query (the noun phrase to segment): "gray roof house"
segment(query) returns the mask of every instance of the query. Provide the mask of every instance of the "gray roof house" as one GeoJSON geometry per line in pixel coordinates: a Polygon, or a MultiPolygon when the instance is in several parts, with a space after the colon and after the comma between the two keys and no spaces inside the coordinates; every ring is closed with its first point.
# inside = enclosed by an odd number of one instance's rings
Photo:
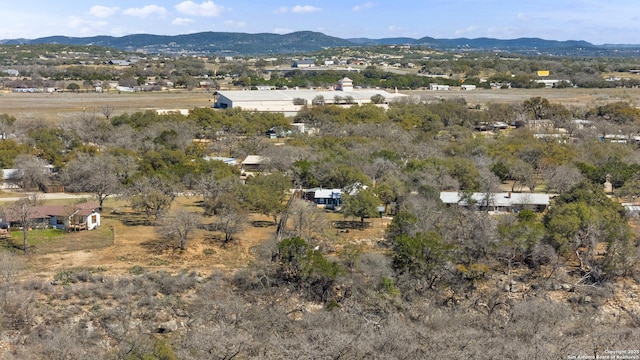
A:
{"type": "MultiPolygon", "coordinates": [[[[498,193],[473,193],[470,198],[474,209],[484,211],[497,212],[495,213],[506,212],[517,212],[520,210],[528,209],[538,212],[544,212],[548,207],[550,203],[550,199],[549,194],[500,192],[498,193]]],[[[469,200],[464,198],[463,193],[459,192],[440,192],[440,198],[443,203],[449,205],[456,205],[469,207],[469,200]]]]}

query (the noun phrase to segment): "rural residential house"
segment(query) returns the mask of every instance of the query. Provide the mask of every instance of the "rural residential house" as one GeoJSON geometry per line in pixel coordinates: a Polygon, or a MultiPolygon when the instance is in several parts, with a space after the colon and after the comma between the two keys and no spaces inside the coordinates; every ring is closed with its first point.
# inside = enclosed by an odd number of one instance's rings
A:
{"type": "Polygon", "coordinates": [[[543,212],[549,207],[550,199],[548,194],[502,192],[496,193],[474,193],[469,197],[464,198],[463,193],[457,192],[440,192],[440,199],[444,204],[471,207],[475,210],[497,212],[517,212],[525,209],[532,210],[536,212],[543,212]]]}
{"type": "MultiPolygon", "coordinates": [[[[54,206],[35,206],[31,208],[29,215],[32,227],[41,228],[55,228],[63,230],[93,230],[100,226],[100,221],[99,204],[94,202],[86,202],[81,204],[54,206]]],[[[2,222],[7,224],[11,227],[20,227],[20,216],[10,208],[6,208],[2,222]]]]}
{"type": "Polygon", "coordinates": [[[267,157],[256,155],[248,155],[241,163],[241,168],[242,172],[257,172],[262,170],[264,166],[269,160],[267,157]]]}
{"type": "Polygon", "coordinates": [[[343,190],[341,189],[332,189],[314,188],[304,190],[303,198],[314,203],[319,207],[327,209],[335,209],[340,206],[341,206],[343,202],[342,198],[343,190]]]}

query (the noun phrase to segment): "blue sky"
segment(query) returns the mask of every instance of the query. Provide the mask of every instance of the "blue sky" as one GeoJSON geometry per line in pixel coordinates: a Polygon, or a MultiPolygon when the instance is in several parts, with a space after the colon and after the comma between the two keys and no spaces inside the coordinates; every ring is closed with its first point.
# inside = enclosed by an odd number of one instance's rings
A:
{"type": "Polygon", "coordinates": [[[535,0],[392,0],[295,0],[256,1],[238,0],[151,0],[147,1],[129,0],[90,1],[84,0],[24,0],[20,1],[4,1],[0,10],[0,39],[31,38],[55,35],[82,36],[106,35],[119,36],[137,33],[171,35],[207,31],[262,33],[285,33],[304,30],[317,31],[342,38],[363,37],[373,38],[402,37],[468,38],[487,37],[510,39],[521,37],[537,37],[556,40],[585,40],[595,44],[614,43],[640,44],[640,6],[636,0],[535,0]]]}

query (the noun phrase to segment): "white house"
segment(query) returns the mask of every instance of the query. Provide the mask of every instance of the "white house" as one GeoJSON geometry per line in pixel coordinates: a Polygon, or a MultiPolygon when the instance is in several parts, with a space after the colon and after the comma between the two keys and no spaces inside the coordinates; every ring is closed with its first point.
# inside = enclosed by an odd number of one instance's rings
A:
{"type": "Polygon", "coordinates": [[[433,84],[429,84],[429,90],[447,91],[449,90],[449,85],[440,85],[436,83],[431,83],[433,84]]]}
{"type": "Polygon", "coordinates": [[[550,204],[550,199],[548,194],[531,193],[514,193],[510,192],[488,193],[475,193],[471,194],[470,198],[464,198],[463,194],[459,192],[440,192],[440,198],[443,203],[449,205],[456,205],[468,207],[472,205],[474,209],[479,210],[497,212],[518,212],[519,210],[528,209],[538,212],[544,212],[550,204]]]}

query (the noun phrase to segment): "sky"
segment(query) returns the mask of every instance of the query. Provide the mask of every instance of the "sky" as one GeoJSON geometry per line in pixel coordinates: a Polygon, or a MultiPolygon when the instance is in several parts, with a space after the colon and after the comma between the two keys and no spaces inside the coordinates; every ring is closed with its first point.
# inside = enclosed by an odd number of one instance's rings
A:
{"type": "Polygon", "coordinates": [[[19,1],[4,1],[0,10],[0,39],[34,38],[58,35],[81,37],[100,35],[122,36],[132,34],[176,35],[207,31],[221,32],[276,33],[284,34],[296,31],[315,31],[342,38],[366,37],[374,39],[396,37],[472,38],[487,37],[502,39],[513,39],[523,37],[536,37],[551,40],[583,40],[596,44],[640,44],[640,6],[636,0],[388,0],[261,0],[257,1],[237,0],[125,0],[94,1],[88,0],[23,0],[19,1]]]}

